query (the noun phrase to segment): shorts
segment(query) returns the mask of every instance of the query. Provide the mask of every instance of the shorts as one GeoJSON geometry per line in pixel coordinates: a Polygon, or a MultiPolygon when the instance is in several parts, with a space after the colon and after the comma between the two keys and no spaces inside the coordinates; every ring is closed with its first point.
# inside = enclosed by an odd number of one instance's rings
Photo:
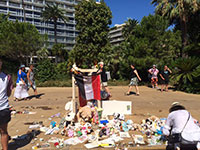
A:
{"type": "Polygon", "coordinates": [[[36,85],[35,81],[32,81],[32,87],[28,81],[28,91],[31,87],[35,92],[36,88],[36,85]]]}
{"type": "Polygon", "coordinates": [[[153,83],[157,83],[158,82],[158,78],[151,78],[151,82],[153,83]]]}
{"type": "Polygon", "coordinates": [[[103,82],[101,83],[103,87],[107,87],[108,86],[107,82],[103,82]]]}
{"type": "Polygon", "coordinates": [[[0,125],[3,125],[8,123],[11,119],[11,111],[7,108],[8,109],[0,110],[0,125]]]}
{"type": "Polygon", "coordinates": [[[169,80],[162,80],[161,78],[160,83],[161,84],[165,85],[169,84],[169,80]]]}
{"type": "Polygon", "coordinates": [[[138,84],[138,78],[136,77],[133,78],[132,77],[129,85],[130,86],[137,86],[138,84]]]}

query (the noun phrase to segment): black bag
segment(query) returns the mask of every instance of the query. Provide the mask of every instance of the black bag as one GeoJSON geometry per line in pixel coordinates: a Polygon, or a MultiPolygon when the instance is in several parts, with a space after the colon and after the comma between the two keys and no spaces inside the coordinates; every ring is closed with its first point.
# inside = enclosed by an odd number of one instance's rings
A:
{"type": "Polygon", "coordinates": [[[180,143],[182,140],[182,138],[181,133],[175,133],[177,134],[173,134],[169,136],[168,142],[172,144],[176,143],[180,143]]]}

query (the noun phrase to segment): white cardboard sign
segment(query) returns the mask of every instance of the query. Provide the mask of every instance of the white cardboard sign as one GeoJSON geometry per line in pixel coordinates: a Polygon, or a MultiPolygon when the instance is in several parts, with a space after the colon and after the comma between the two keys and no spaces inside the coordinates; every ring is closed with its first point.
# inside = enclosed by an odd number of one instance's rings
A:
{"type": "Polygon", "coordinates": [[[113,100],[109,101],[102,101],[103,115],[113,115],[113,113],[118,113],[127,115],[131,115],[132,113],[132,102],[130,101],[120,101],[113,100]]]}

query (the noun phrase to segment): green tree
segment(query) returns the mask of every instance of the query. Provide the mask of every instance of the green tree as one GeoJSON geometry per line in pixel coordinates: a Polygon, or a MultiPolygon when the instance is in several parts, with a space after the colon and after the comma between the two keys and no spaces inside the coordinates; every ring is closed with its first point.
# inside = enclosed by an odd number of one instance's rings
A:
{"type": "Polygon", "coordinates": [[[127,39],[129,35],[133,35],[134,33],[134,28],[138,25],[138,21],[134,19],[130,19],[130,18],[125,22],[125,26],[124,26],[122,31],[123,33],[124,38],[127,39]]]}
{"type": "Polygon", "coordinates": [[[8,18],[3,16],[0,16],[0,55],[9,58],[13,58],[11,59],[16,60],[23,61],[25,58],[25,56],[29,56],[37,51],[42,48],[46,39],[44,38],[46,37],[41,36],[36,28],[36,27],[29,23],[24,23],[17,21],[16,22],[8,21],[8,18]]]}
{"type": "MultiPolygon", "coordinates": [[[[182,33],[182,49],[188,44],[187,34],[188,32],[187,22],[188,24],[190,14],[195,12],[200,9],[200,1],[196,0],[152,0],[152,5],[153,3],[156,7],[156,13],[166,17],[173,22],[174,21],[178,19],[180,21],[180,25],[182,33]]],[[[180,55],[182,56],[182,51],[181,51],[180,55]]]]}
{"type": "Polygon", "coordinates": [[[52,54],[56,56],[56,63],[58,58],[59,57],[63,63],[68,57],[68,52],[70,51],[66,49],[64,44],[58,43],[59,44],[54,44],[52,48],[52,54]]]}
{"type": "Polygon", "coordinates": [[[97,3],[93,0],[85,1],[85,0],[80,2],[76,7],[75,5],[75,18],[77,22],[76,27],[77,30],[79,30],[79,34],[76,40],[76,44],[74,49],[72,50],[70,55],[73,59],[72,62],[76,62],[79,65],[83,65],[85,64],[86,66],[90,65],[96,60],[105,60],[107,54],[109,50],[109,42],[108,38],[109,26],[111,23],[112,14],[109,8],[104,2],[98,3],[97,3]]]}
{"type": "Polygon", "coordinates": [[[59,19],[63,21],[64,21],[64,23],[69,20],[68,17],[65,16],[65,11],[63,9],[59,8],[58,4],[55,4],[51,5],[47,4],[45,7],[45,9],[46,10],[42,11],[42,16],[44,21],[53,21],[54,25],[54,35],[56,45],[57,43],[57,27],[58,21],[59,19]]]}
{"type": "Polygon", "coordinates": [[[143,18],[140,23],[133,29],[134,34],[128,36],[127,40],[126,40],[119,46],[115,48],[115,53],[113,50],[113,53],[120,57],[115,57],[121,62],[118,65],[117,78],[125,79],[129,79],[129,74],[126,73],[130,71],[130,63],[134,63],[143,79],[143,80],[147,79],[147,69],[153,65],[151,64],[157,64],[159,68],[164,64],[170,64],[177,56],[180,52],[181,44],[181,38],[179,30],[174,33],[170,30],[168,30],[169,22],[161,16],[157,15],[150,15],[143,18]],[[121,52],[121,56],[120,55],[121,52]]]}

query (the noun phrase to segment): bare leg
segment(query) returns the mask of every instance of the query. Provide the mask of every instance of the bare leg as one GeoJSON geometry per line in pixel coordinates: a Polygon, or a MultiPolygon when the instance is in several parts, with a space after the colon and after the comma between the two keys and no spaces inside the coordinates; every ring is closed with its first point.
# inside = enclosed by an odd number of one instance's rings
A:
{"type": "Polygon", "coordinates": [[[161,87],[161,92],[163,92],[164,86],[164,84],[162,84],[161,87]]]}
{"type": "Polygon", "coordinates": [[[104,88],[107,93],[111,96],[110,92],[107,86],[104,87],[104,88]]]}
{"type": "Polygon", "coordinates": [[[137,85],[135,86],[136,90],[136,95],[139,95],[139,89],[137,85]]]}
{"type": "Polygon", "coordinates": [[[38,95],[37,90],[36,88],[34,91],[35,96],[36,95],[38,95]]]}
{"type": "Polygon", "coordinates": [[[132,90],[133,86],[129,86],[129,89],[127,93],[125,94],[130,94],[131,90],[132,90]]]}
{"type": "Polygon", "coordinates": [[[3,150],[8,150],[8,142],[9,136],[7,130],[7,125],[9,124],[4,124],[6,125],[1,125],[0,128],[1,138],[1,142],[3,150]]]}
{"type": "Polygon", "coordinates": [[[152,88],[154,88],[154,79],[152,78],[151,80],[152,88]]]}
{"type": "Polygon", "coordinates": [[[168,92],[168,84],[166,84],[166,90],[164,91],[168,92]]]}

